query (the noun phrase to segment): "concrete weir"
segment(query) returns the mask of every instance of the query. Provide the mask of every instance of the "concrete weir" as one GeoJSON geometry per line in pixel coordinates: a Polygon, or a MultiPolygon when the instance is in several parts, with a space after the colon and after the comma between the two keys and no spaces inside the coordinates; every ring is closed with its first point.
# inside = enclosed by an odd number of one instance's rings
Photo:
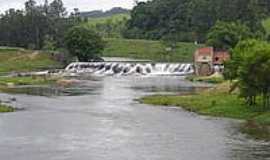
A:
{"type": "Polygon", "coordinates": [[[194,73],[194,68],[192,64],[190,63],[158,63],[142,62],[136,63],[138,62],[91,62],[87,63],[83,62],[75,62],[77,63],[72,63],[66,67],[65,71],[67,72],[76,73],[89,73],[97,75],[171,75],[182,76],[192,74],[194,73]]]}

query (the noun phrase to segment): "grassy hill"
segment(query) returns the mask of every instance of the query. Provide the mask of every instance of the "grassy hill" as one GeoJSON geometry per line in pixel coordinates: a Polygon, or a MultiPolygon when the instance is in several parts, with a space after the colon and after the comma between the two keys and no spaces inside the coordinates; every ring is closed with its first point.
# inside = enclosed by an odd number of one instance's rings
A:
{"type": "Polygon", "coordinates": [[[192,43],[178,42],[176,48],[171,52],[166,52],[166,46],[162,43],[160,41],[138,40],[116,39],[106,39],[107,44],[104,52],[103,56],[110,57],[124,57],[140,59],[145,59],[164,62],[164,61],[177,62],[191,62],[193,58],[193,54],[196,49],[203,46],[204,45],[196,45],[192,43]]]}
{"type": "Polygon", "coordinates": [[[108,21],[115,22],[115,23],[121,21],[125,19],[129,19],[130,17],[130,15],[128,14],[119,14],[115,15],[106,17],[96,18],[89,18],[89,22],[88,20],[87,25],[91,25],[90,26],[98,24],[102,24],[108,22],[108,21]]]}
{"type": "Polygon", "coordinates": [[[106,11],[98,10],[88,11],[84,12],[80,12],[80,17],[85,18],[94,18],[107,17],[112,16],[118,14],[128,14],[131,12],[129,11],[131,10],[120,7],[115,7],[111,9],[106,11]]]}
{"type": "Polygon", "coordinates": [[[93,29],[94,29],[104,37],[108,37],[106,39],[107,44],[103,55],[107,57],[123,57],[141,59],[147,59],[155,61],[160,61],[183,62],[188,62],[192,61],[194,51],[199,47],[203,45],[195,45],[192,43],[183,43],[179,42],[174,50],[167,55],[165,48],[167,47],[159,41],[143,40],[133,40],[123,39],[121,35],[121,31],[125,25],[126,20],[130,19],[130,14],[118,14],[113,16],[98,18],[92,18],[86,23],[81,24],[93,29]]]}
{"type": "Polygon", "coordinates": [[[109,16],[110,17],[92,18],[87,21],[89,22],[83,22],[81,25],[88,27],[97,31],[102,37],[113,38],[120,38],[122,37],[121,33],[125,27],[125,25],[130,16],[129,14],[115,14],[117,15],[109,16]]]}
{"type": "Polygon", "coordinates": [[[35,51],[27,50],[19,48],[0,47],[0,73],[6,72],[29,71],[46,69],[51,68],[58,67],[61,65],[53,59],[50,55],[46,53],[42,53],[35,51]]]}

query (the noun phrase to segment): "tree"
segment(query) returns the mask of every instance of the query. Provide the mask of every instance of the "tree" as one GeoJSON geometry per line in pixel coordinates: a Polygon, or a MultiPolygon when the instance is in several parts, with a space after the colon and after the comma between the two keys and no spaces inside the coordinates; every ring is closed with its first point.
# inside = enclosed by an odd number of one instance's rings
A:
{"type": "Polygon", "coordinates": [[[62,0],[54,0],[50,3],[49,10],[49,14],[51,17],[52,18],[61,18],[67,15],[66,8],[65,8],[62,0]]]}
{"type": "Polygon", "coordinates": [[[270,44],[266,42],[258,40],[247,40],[245,41],[240,41],[237,45],[233,50],[233,56],[229,66],[224,65],[228,72],[226,73],[230,72],[235,77],[230,77],[238,80],[238,86],[240,90],[240,95],[245,98],[248,105],[252,106],[256,104],[256,97],[261,96],[262,98],[262,106],[270,108],[270,83],[269,85],[270,77],[270,44]]]}
{"type": "Polygon", "coordinates": [[[207,44],[214,47],[216,49],[228,50],[229,49],[234,48],[239,41],[247,39],[254,37],[253,36],[249,28],[245,25],[241,24],[238,22],[224,22],[218,21],[211,29],[207,36],[207,44]]]}
{"type": "Polygon", "coordinates": [[[25,10],[20,10],[10,9],[3,14],[0,15],[0,45],[8,46],[23,47],[33,49],[37,49],[48,48],[48,41],[47,37],[51,37],[48,39],[58,48],[63,47],[64,39],[64,33],[70,28],[80,22],[72,17],[65,17],[65,9],[61,0],[55,0],[50,4],[48,4],[48,0],[45,0],[43,5],[36,5],[36,0],[29,0],[25,2],[25,10]]]}
{"type": "Polygon", "coordinates": [[[102,52],[105,46],[105,42],[102,39],[97,33],[90,29],[82,26],[75,26],[68,31],[65,38],[65,42],[67,49],[70,53],[71,54],[77,57],[79,61],[84,62],[86,62],[97,59],[99,55],[101,55],[102,52]]]}
{"type": "Polygon", "coordinates": [[[215,25],[217,21],[234,22],[238,21],[250,28],[253,33],[259,31],[263,33],[263,28],[261,22],[265,17],[269,16],[269,2],[266,0],[230,0],[232,1],[224,0],[153,0],[145,2],[138,2],[137,4],[131,12],[131,19],[128,21],[126,30],[123,33],[124,37],[131,38],[161,39],[165,36],[172,34],[177,35],[179,41],[192,41],[205,42],[207,33],[208,33],[209,29],[215,25]]]}

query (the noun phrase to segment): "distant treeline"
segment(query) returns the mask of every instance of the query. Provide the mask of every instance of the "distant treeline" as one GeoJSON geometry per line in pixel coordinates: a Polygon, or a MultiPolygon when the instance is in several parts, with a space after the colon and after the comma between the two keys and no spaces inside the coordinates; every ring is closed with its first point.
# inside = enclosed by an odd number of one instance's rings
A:
{"type": "Polygon", "coordinates": [[[179,41],[197,41],[204,42],[206,38],[207,33],[212,26],[214,26],[217,21],[234,22],[239,22],[249,27],[254,32],[264,32],[261,21],[269,15],[270,5],[270,0],[151,0],[153,1],[142,2],[138,2],[136,7],[131,12],[131,19],[128,21],[126,30],[124,31],[124,35],[126,38],[155,39],[170,38],[179,41]]]}
{"type": "Polygon", "coordinates": [[[119,14],[126,14],[130,13],[130,10],[119,7],[115,7],[107,11],[98,10],[87,12],[80,12],[80,17],[85,18],[99,18],[113,16],[119,14]]]}
{"type": "Polygon", "coordinates": [[[52,46],[59,47],[63,46],[63,42],[64,34],[66,30],[78,23],[77,12],[71,13],[69,16],[63,4],[62,0],[55,0],[50,3],[46,0],[44,4],[38,6],[35,0],[28,0],[25,4],[25,9],[21,10],[10,9],[0,16],[0,46],[12,46],[29,48],[34,49],[40,49],[47,46],[52,46]]]}

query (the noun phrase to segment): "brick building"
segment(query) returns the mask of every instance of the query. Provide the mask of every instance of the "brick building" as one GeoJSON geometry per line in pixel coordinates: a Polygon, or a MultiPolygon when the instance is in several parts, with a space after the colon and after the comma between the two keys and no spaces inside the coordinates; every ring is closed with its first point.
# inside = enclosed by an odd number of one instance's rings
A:
{"type": "Polygon", "coordinates": [[[230,54],[226,51],[215,51],[213,47],[206,47],[197,49],[194,55],[194,62],[196,74],[202,76],[207,76],[213,74],[213,72],[223,72],[224,66],[224,62],[230,59],[230,54]]]}

